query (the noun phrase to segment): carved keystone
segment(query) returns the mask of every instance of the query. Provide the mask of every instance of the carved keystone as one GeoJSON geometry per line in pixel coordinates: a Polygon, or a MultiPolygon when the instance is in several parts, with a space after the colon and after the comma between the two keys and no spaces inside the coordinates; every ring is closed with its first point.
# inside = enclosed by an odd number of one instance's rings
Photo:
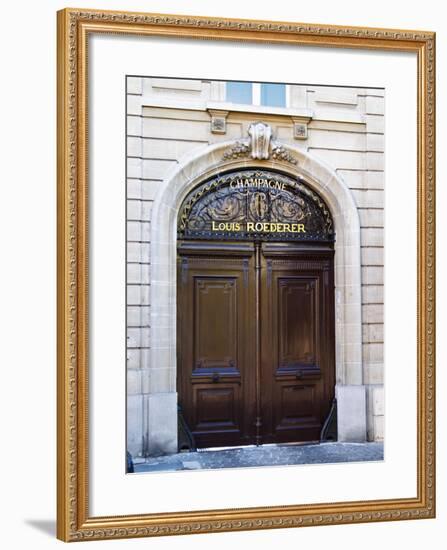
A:
{"type": "Polygon", "coordinates": [[[251,157],[254,159],[268,159],[270,154],[270,143],[272,135],[272,130],[269,125],[262,122],[251,123],[248,131],[251,142],[251,157]]]}

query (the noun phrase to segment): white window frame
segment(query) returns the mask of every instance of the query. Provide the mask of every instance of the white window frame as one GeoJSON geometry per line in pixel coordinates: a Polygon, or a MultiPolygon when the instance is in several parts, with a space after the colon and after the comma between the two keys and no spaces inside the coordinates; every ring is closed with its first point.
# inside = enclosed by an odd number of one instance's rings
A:
{"type": "Polygon", "coordinates": [[[261,83],[252,83],[252,104],[258,106],[262,105],[261,104],[261,83]]]}
{"type": "MultiPolygon", "coordinates": [[[[252,90],[252,106],[262,106],[261,101],[261,84],[263,83],[257,82],[251,82],[252,90]]],[[[290,86],[287,84],[285,84],[285,103],[284,108],[287,108],[290,104],[290,86]]],[[[226,88],[225,90],[225,98],[226,96],[226,88]]]]}

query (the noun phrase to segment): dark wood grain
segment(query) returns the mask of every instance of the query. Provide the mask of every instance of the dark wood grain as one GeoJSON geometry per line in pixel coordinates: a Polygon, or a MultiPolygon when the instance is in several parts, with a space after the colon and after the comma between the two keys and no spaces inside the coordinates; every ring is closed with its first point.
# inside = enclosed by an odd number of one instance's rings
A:
{"type": "Polygon", "coordinates": [[[186,421],[194,436],[198,447],[228,446],[317,440],[334,394],[335,368],[333,252],[327,245],[310,247],[284,243],[240,243],[233,248],[230,243],[213,242],[196,244],[183,241],[178,246],[178,283],[177,287],[178,321],[178,385],[179,399],[186,421]]]}

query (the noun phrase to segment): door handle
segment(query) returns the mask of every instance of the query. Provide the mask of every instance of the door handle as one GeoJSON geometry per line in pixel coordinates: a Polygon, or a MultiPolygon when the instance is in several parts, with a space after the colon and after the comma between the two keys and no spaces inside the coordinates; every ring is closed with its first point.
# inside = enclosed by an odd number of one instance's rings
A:
{"type": "Polygon", "coordinates": [[[212,376],[212,382],[215,383],[219,382],[220,378],[220,374],[218,373],[213,373],[212,376]]]}
{"type": "Polygon", "coordinates": [[[300,370],[296,372],[296,379],[299,380],[303,377],[303,372],[300,370]]]}

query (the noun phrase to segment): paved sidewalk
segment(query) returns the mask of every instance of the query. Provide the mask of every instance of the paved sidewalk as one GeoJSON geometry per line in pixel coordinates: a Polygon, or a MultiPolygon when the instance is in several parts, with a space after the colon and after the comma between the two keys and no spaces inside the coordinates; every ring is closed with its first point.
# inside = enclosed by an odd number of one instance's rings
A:
{"type": "Polygon", "coordinates": [[[233,468],[282,465],[312,464],[375,461],[383,461],[384,451],[383,443],[349,443],[331,442],[327,443],[302,445],[278,445],[250,446],[237,448],[181,453],[144,459],[144,462],[135,461],[135,473],[148,472],[233,468]]]}

